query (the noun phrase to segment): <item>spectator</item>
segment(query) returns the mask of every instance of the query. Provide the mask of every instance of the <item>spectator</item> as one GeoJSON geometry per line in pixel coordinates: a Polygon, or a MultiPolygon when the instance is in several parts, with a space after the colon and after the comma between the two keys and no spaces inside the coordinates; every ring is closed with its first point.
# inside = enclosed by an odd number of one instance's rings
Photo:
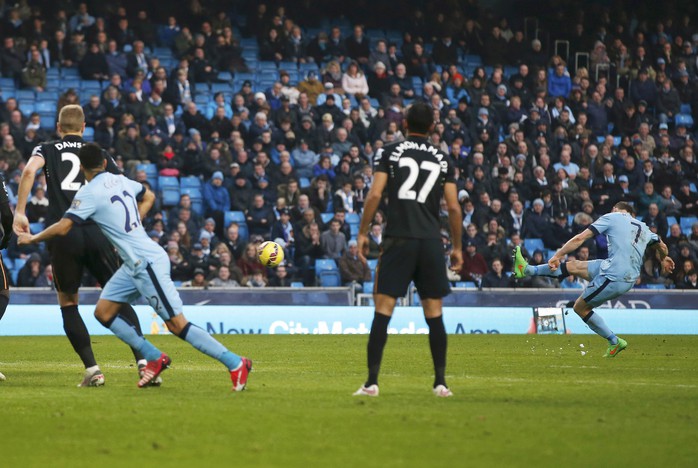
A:
{"type": "Polygon", "coordinates": [[[364,34],[363,26],[355,25],[353,31],[353,35],[345,40],[346,55],[362,65],[366,65],[368,62],[370,54],[369,39],[364,34]]]}
{"type": "Polygon", "coordinates": [[[369,250],[366,256],[367,259],[376,259],[380,257],[381,251],[381,246],[383,238],[383,226],[379,223],[373,223],[370,230],[369,235],[369,250]]]}
{"type": "Polygon", "coordinates": [[[283,263],[273,270],[273,274],[269,278],[268,287],[290,287],[293,279],[289,276],[287,266],[283,263]]]}
{"type": "Polygon", "coordinates": [[[460,274],[462,280],[467,281],[472,281],[479,284],[483,277],[489,271],[485,259],[481,254],[477,252],[477,243],[471,238],[465,240],[463,245],[465,250],[463,257],[464,261],[460,274]]]}
{"type": "Polygon", "coordinates": [[[26,214],[30,223],[42,223],[45,221],[48,211],[49,202],[45,195],[45,191],[43,186],[38,186],[35,190],[27,205],[26,214]]]}
{"type": "Polygon", "coordinates": [[[10,134],[6,134],[3,138],[2,142],[2,146],[0,149],[0,162],[4,167],[4,172],[7,173],[11,172],[18,168],[19,164],[24,160],[19,150],[15,145],[14,137],[10,134]]]}
{"type": "Polygon", "coordinates": [[[338,263],[342,284],[347,285],[357,283],[361,283],[365,281],[370,281],[371,277],[371,273],[370,269],[365,261],[359,258],[357,242],[354,240],[348,241],[348,246],[343,256],[339,258],[338,263]]]}
{"type": "Polygon", "coordinates": [[[232,288],[236,288],[241,286],[237,281],[231,278],[231,274],[230,269],[228,265],[222,265],[218,268],[217,275],[209,283],[209,287],[214,288],[228,289],[232,288]]]}
{"type": "Polygon", "coordinates": [[[23,69],[21,75],[23,87],[31,89],[37,92],[43,92],[47,85],[46,69],[41,62],[41,57],[38,50],[33,50],[31,53],[31,57],[29,61],[23,69]]]}
{"type": "Polygon", "coordinates": [[[677,286],[681,289],[691,289],[695,290],[698,289],[698,272],[694,269],[692,269],[687,272],[683,282],[677,286]]]}
{"type": "Polygon", "coordinates": [[[491,263],[491,270],[483,276],[481,286],[483,288],[503,288],[510,287],[512,282],[510,277],[507,276],[503,271],[503,266],[502,261],[498,258],[494,258],[491,263]]]}
{"type": "Polygon", "coordinates": [[[268,238],[271,230],[271,222],[273,215],[271,208],[265,204],[264,196],[261,194],[254,195],[252,204],[246,212],[246,218],[249,229],[250,235],[259,235],[263,238],[268,238]]]}
{"type": "Polygon", "coordinates": [[[79,65],[79,69],[82,79],[87,80],[108,80],[111,75],[108,63],[105,54],[99,49],[99,45],[96,43],[91,43],[88,51],[83,58],[79,65]]]}
{"type": "Polygon", "coordinates": [[[341,87],[345,92],[347,94],[353,96],[359,101],[363,96],[367,95],[369,90],[366,78],[362,71],[361,71],[357,62],[353,61],[349,63],[346,73],[342,77],[341,87]]]}
{"type": "Polygon", "coordinates": [[[330,220],[330,228],[322,234],[321,239],[322,248],[324,257],[336,260],[340,258],[346,249],[347,245],[347,240],[344,234],[340,232],[340,222],[336,219],[330,220]]]}
{"type": "Polygon", "coordinates": [[[209,283],[206,279],[205,270],[201,268],[195,268],[193,274],[193,280],[183,282],[181,286],[184,288],[193,287],[201,288],[206,289],[209,287],[209,283]]]}
{"type": "Polygon", "coordinates": [[[39,253],[32,253],[27,259],[26,263],[19,271],[17,279],[17,287],[35,287],[40,277],[42,270],[41,259],[39,253]]]}
{"type": "Polygon", "coordinates": [[[257,246],[252,241],[246,245],[243,255],[237,262],[237,266],[241,271],[243,275],[243,284],[247,284],[250,279],[255,273],[259,273],[266,277],[266,269],[259,261],[257,257],[257,246]]]}
{"type": "Polygon", "coordinates": [[[572,233],[571,228],[567,225],[568,221],[566,213],[560,212],[555,217],[554,222],[547,227],[543,234],[543,240],[544,244],[547,249],[556,250],[559,248],[572,237],[572,233]]]}
{"type": "Polygon", "coordinates": [[[231,206],[230,199],[230,195],[228,191],[223,185],[224,177],[222,172],[215,171],[209,183],[204,185],[203,190],[204,215],[211,217],[216,221],[216,225],[218,226],[217,235],[223,239],[223,217],[225,212],[230,211],[231,206]]]}

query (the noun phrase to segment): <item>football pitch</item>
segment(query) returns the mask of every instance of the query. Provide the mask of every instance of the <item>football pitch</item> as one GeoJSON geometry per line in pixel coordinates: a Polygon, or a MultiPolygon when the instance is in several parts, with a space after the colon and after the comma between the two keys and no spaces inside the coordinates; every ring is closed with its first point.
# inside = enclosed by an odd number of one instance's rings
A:
{"type": "Polygon", "coordinates": [[[129,350],[113,336],[93,336],[94,350],[108,381],[103,388],[76,388],[83,371],[65,337],[0,337],[0,369],[8,378],[0,384],[0,467],[64,466],[178,466],[195,467],[234,466],[435,466],[695,466],[698,446],[698,336],[626,336],[630,346],[616,359],[603,359],[605,341],[590,335],[546,336],[450,335],[448,381],[456,396],[442,400],[431,395],[431,364],[426,336],[390,336],[385,353],[378,399],[350,396],[365,379],[365,336],[218,336],[226,345],[255,360],[247,391],[231,394],[229,377],[223,366],[190,348],[188,344],[168,335],[151,339],[173,358],[173,367],[163,374],[163,387],[139,389],[129,350]]]}

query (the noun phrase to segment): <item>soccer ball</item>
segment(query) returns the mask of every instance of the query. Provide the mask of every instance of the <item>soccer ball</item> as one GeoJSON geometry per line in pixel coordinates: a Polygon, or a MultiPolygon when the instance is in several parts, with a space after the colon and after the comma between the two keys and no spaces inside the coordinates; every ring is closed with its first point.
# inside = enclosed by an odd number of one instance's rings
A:
{"type": "Polygon", "coordinates": [[[284,252],[282,247],[274,241],[266,241],[259,246],[257,253],[259,262],[263,265],[271,268],[278,266],[284,259],[284,252]]]}

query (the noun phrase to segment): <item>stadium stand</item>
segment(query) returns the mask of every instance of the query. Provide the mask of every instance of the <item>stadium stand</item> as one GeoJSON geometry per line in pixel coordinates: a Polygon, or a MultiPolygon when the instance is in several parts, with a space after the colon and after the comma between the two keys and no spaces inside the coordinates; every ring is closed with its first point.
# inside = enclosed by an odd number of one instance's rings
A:
{"type": "MultiPolygon", "coordinates": [[[[313,1],[311,15],[289,6],[284,12],[288,27],[275,42],[266,32],[274,26],[274,8],[262,19],[237,4],[224,7],[223,17],[192,14],[186,1],[167,7],[177,26],[165,26],[164,12],[149,12],[158,21],[156,38],[147,39],[144,57],[134,56],[133,41],[143,39],[136,30],[125,43],[109,26],[105,35],[118,41],[117,51],[100,50],[109,70],[96,80],[84,49],[97,35],[89,27],[82,43],[72,45],[76,37],[70,25],[45,21],[46,32],[32,30],[31,15],[57,18],[65,3],[39,1],[22,12],[23,28],[3,28],[15,42],[0,53],[0,132],[3,136],[0,163],[12,198],[18,173],[36,143],[54,137],[59,107],[73,99],[84,106],[87,124],[83,139],[97,142],[113,154],[128,176],[149,183],[160,199],[144,223],[147,229],[162,232],[161,243],[176,240],[185,256],[195,242],[208,242],[206,263],[213,277],[225,249],[239,266],[245,243],[281,237],[285,242],[287,268],[295,286],[317,284],[303,275],[301,248],[313,219],[325,230],[337,207],[346,210],[345,236],[357,237],[362,201],[372,180],[372,157],[384,143],[405,138],[402,122],[406,105],[420,99],[432,105],[437,121],[431,140],[453,159],[466,220],[464,240],[472,240],[488,263],[498,256],[511,268],[508,252],[519,240],[530,257],[539,250],[544,258],[620,200],[634,202],[640,218],[666,240],[675,261],[685,260],[685,245],[694,269],[698,268],[698,169],[694,147],[698,95],[697,64],[698,28],[669,14],[624,24],[625,15],[610,9],[603,35],[591,19],[575,28],[578,19],[567,10],[536,19],[537,31],[527,30],[516,2],[503,9],[508,25],[502,29],[487,9],[476,2],[457,14],[443,5],[430,5],[421,22],[413,14],[424,5],[408,1],[395,17],[357,17],[351,4],[339,5],[332,16],[313,1]],[[45,35],[50,46],[41,55],[47,83],[38,86],[21,75],[29,56],[45,35]],[[223,173],[229,208],[220,212],[204,190],[215,172],[223,173]],[[290,209],[293,232],[281,232],[276,223],[283,207],[290,209]],[[317,44],[336,25],[341,39],[329,48],[317,44]],[[59,50],[53,39],[56,27],[66,31],[68,48],[59,50]],[[205,218],[217,220],[214,237],[202,232],[205,218]],[[354,182],[351,198],[338,193],[342,181],[354,182]],[[182,194],[190,196],[192,212],[187,215],[180,205],[182,194]],[[254,193],[265,197],[263,210],[251,207],[254,193]],[[240,240],[228,238],[228,226],[237,223],[240,240]],[[301,25],[301,38],[287,37],[294,24],[301,25]],[[349,83],[366,84],[367,93],[355,93],[349,83]],[[359,63],[359,73],[351,77],[347,72],[351,62],[359,63]],[[210,39],[201,34],[204,23],[214,27],[210,39]],[[553,220],[563,217],[568,221],[558,230],[553,220]],[[496,231],[495,245],[489,245],[486,236],[496,231]],[[165,105],[172,105],[175,115],[165,116],[165,105]],[[354,24],[366,24],[357,38],[354,24]],[[223,102],[214,103],[214,94],[223,93],[223,102]],[[326,103],[329,94],[336,98],[335,107],[326,103]],[[100,99],[95,108],[90,105],[91,95],[100,99]],[[194,34],[190,39],[183,31],[184,25],[194,34]],[[440,36],[451,30],[450,42],[440,36]],[[571,27],[561,29],[560,17],[571,27]],[[472,19],[476,29],[464,27],[472,19]],[[447,23],[437,23],[441,12],[447,23]]],[[[663,278],[648,258],[638,287],[685,288],[687,270],[663,278]]],[[[340,285],[334,260],[310,257],[318,285],[340,285]]],[[[15,281],[27,255],[11,244],[4,259],[15,281]]],[[[604,258],[607,250],[603,238],[584,245],[587,258],[604,258]]],[[[480,282],[462,270],[455,287],[476,288],[480,282]]],[[[92,6],[88,16],[113,21],[108,9],[92,6]]],[[[515,287],[533,287],[531,280],[516,280],[515,287]]],[[[375,223],[382,224],[387,206],[383,206],[375,223]]],[[[219,3],[202,0],[205,12],[219,3]]],[[[592,11],[584,2],[571,2],[584,11],[592,11]]],[[[376,260],[369,260],[373,276],[376,260]]],[[[138,12],[126,9],[129,19],[138,12]]]]}

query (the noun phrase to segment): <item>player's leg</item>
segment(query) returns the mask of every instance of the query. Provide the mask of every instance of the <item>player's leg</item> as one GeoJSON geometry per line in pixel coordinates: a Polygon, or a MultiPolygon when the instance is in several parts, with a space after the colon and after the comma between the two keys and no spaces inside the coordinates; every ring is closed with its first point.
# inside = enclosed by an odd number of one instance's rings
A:
{"type": "Polygon", "coordinates": [[[416,244],[414,240],[398,238],[385,238],[382,244],[381,251],[375,276],[374,295],[375,311],[367,346],[368,377],[364,385],[357,390],[353,395],[378,396],[378,379],[384,348],[387,341],[389,323],[393,313],[397,298],[405,296],[416,267],[416,255],[414,255],[416,244]]]}
{"type": "Polygon", "coordinates": [[[168,328],[171,332],[203,353],[221,362],[230,371],[234,391],[244,390],[249,373],[252,367],[252,361],[238,355],[229,350],[203,329],[187,321],[182,313],[183,305],[179,294],[170,277],[170,266],[168,261],[157,261],[149,264],[136,275],[137,285],[140,292],[166,323],[168,328]]]}
{"type": "Polygon", "coordinates": [[[593,309],[602,304],[623,294],[632,288],[632,283],[616,282],[597,274],[587,286],[582,294],[577,300],[574,305],[574,310],[590,328],[594,332],[608,341],[609,345],[607,352],[603,357],[614,357],[627,347],[627,341],[617,337],[605,322],[601,315],[593,309]]]}
{"type": "Polygon", "coordinates": [[[98,366],[92,349],[90,336],[86,326],[79,312],[78,303],[78,290],[82,281],[83,269],[81,255],[84,245],[81,233],[77,228],[70,231],[66,236],[53,239],[47,242],[48,246],[58,301],[61,309],[64,331],[74,350],[80,358],[85,368],[83,379],[79,386],[100,386],[104,384],[104,376],[98,366]]]}
{"type": "MultiPolygon", "coordinates": [[[[88,270],[103,287],[107,284],[109,280],[118,269],[121,263],[117,253],[109,241],[98,226],[83,226],[82,230],[85,244],[84,263],[88,270]]],[[[134,326],[137,332],[142,334],[140,323],[135,311],[130,303],[122,303],[120,312],[118,313],[134,326]]],[[[135,348],[131,348],[139,369],[141,369],[145,366],[147,361],[141,353],[135,348]]]]}
{"type": "Polygon", "coordinates": [[[141,354],[146,360],[146,364],[139,372],[139,387],[150,385],[159,386],[162,381],[159,376],[169,365],[171,361],[169,357],[158,349],[144,338],[140,330],[126,317],[121,313],[124,309],[123,304],[132,302],[139,298],[141,294],[138,284],[140,279],[134,276],[132,272],[124,267],[120,267],[104,287],[94,315],[101,324],[109,329],[119,338],[141,354]]]}
{"type": "Polygon", "coordinates": [[[562,278],[572,275],[584,279],[589,280],[591,277],[588,264],[590,262],[575,260],[561,262],[559,267],[555,270],[552,270],[549,265],[545,263],[538,265],[529,265],[522,255],[519,245],[514,251],[514,273],[517,278],[521,278],[533,276],[546,276],[562,278]]]}
{"type": "MultiPolygon", "coordinates": [[[[7,307],[9,303],[9,284],[7,279],[8,277],[0,254],[0,321],[5,313],[7,307]]],[[[5,375],[0,372],[0,381],[5,381],[6,379],[5,375]]]]}
{"type": "Polygon", "coordinates": [[[415,279],[415,284],[421,300],[426,321],[429,328],[429,340],[435,375],[433,387],[435,395],[442,397],[452,396],[452,392],[448,388],[445,379],[447,344],[447,335],[443,321],[442,298],[450,293],[450,284],[447,276],[443,245],[440,239],[421,239],[418,255],[419,259],[415,279]]]}

